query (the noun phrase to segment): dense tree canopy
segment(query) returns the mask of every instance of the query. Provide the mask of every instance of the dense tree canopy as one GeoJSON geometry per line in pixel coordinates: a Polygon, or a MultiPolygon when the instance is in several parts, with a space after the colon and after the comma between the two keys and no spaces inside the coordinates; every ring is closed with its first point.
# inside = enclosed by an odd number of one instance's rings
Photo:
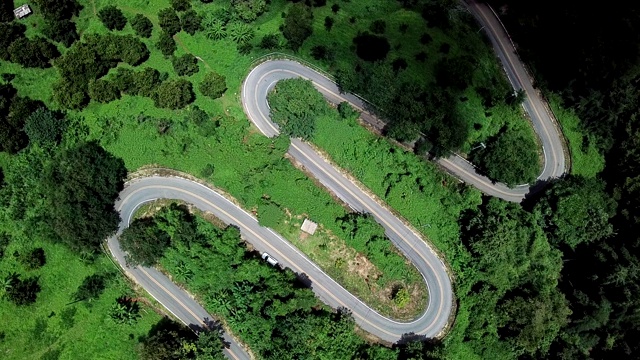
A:
{"type": "Polygon", "coordinates": [[[112,30],[123,30],[127,23],[127,19],[124,15],[120,9],[113,5],[109,5],[102,8],[98,11],[98,17],[107,29],[112,30]]]}
{"type": "Polygon", "coordinates": [[[158,18],[159,24],[163,31],[172,36],[179,32],[181,30],[181,26],[180,19],[174,9],[170,8],[166,8],[161,10],[160,10],[158,14],[158,18]]]}
{"type": "Polygon", "coordinates": [[[60,142],[66,129],[66,121],[63,115],[44,108],[39,108],[32,113],[27,119],[24,126],[24,130],[29,138],[30,143],[33,143],[43,145],[54,145],[60,142]]]}
{"type": "Polygon", "coordinates": [[[168,234],[160,229],[152,218],[141,218],[133,221],[128,228],[123,231],[119,238],[120,245],[127,253],[127,263],[133,265],[154,266],[158,260],[163,254],[166,247],[169,246],[170,238],[168,234]]]}
{"type": "Polygon", "coordinates": [[[70,47],[73,43],[79,39],[79,35],[77,31],[75,23],[67,19],[61,20],[46,20],[43,30],[43,34],[50,39],[54,41],[62,43],[66,47],[70,47]]]}
{"type": "Polygon", "coordinates": [[[226,81],[225,77],[215,72],[208,72],[205,76],[201,83],[199,85],[199,91],[204,95],[214,99],[221,97],[227,89],[226,81]]]}
{"type": "Polygon", "coordinates": [[[313,32],[312,24],[313,16],[311,9],[303,3],[302,2],[293,4],[285,18],[282,30],[283,35],[288,42],[288,46],[294,50],[298,50],[303,43],[313,32]]]}
{"type": "Polygon", "coordinates": [[[142,14],[136,14],[131,20],[131,25],[134,30],[138,36],[142,37],[147,38],[151,37],[153,28],[153,23],[147,17],[142,14]]]}
{"type": "Polygon", "coordinates": [[[180,18],[181,23],[181,27],[187,34],[194,35],[198,31],[202,30],[202,24],[203,18],[194,10],[188,10],[182,14],[180,18]]]}
{"type": "Polygon", "coordinates": [[[127,172],[123,161],[107,152],[95,142],[88,142],[60,152],[44,170],[41,181],[42,191],[44,198],[44,210],[47,215],[43,220],[49,225],[50,230],[58,240],[77,250],[96,250],[101,242],[116,231],[120,219],[118,213],[114,208],[114,202],[123,187],[123,182],[127,172]]]}
{"type": "Polygon", "coordinates": [[[253,21],[267,9],[268,1],[264,0],[232,0],[231,3],[234,11],[240,19],[248,23],[253,21]]]}
{"type": "Polygon", "coordinates": [[[306,139],[312,138],[315,127],[316,118],[327,112],[328,106],[322,95],[315,89],[310,81],[302,79],[286,79],[278,81],[272,92],[268,94],[268,100],[270,107],[270,117],[278,125],[283,133],[293,137],[298,137],[306,139]]]}
{"type": "Polygon", "coordinates": [[[11,61],[19,64],[25,67],[33,67],[46,68],[51,66],[51,60],[56,58],[61,55],[58,50],[54,45],[44,38],[38,37],[31,39],[24,37],[12,42],[8,49],[11,61]]]}
{"type": "Polygon", "coordinates": [[[156,107],[172,109],[179,109],[183,108],[194,101],[194,95],[191,82],[184,79],[178,79],[174,80],[168,80],[158,86],[152,96],[156,107]]]}
{"type": "Polygon", "coordinates": [[[38,10],[42,12],[46,20],[57,20],[70,19],[74,16],[78,16],[79,12],[83,7],[75,0],[34,0],[34,2],[37,6],[38,10]]]}
{"type": "Polygon", "coordinates": [[[484,172],[492,179],[505,183],[510,186],[529,183],[532,184],[535,180],[538,174],[539,167],[530,165],[539,163],[539,156],[534,150],[537,146],[536,142],[532,139],[531,135],[509,128],[505,128],[497,135],[487,140],[484,146],[478,144],[470,157],[472,162],[484,172]]]}
{"type": "Polygon", "coordinates": [[[172,64],[175,72],[180,76],[189,76],[194,74],[199,71],[198,61],[194,55],[190,54],[185,54],[178,57],[174,57],[172,60],[172,64]]]}
{"type": "Polygon", "coordinates": [[[156,43],[156,47],[160,50],[163,55],[168,56],[173,54],[177,48],[176,42],[170,34],[163,30],[160,34],[158,42],[156,43]]]}

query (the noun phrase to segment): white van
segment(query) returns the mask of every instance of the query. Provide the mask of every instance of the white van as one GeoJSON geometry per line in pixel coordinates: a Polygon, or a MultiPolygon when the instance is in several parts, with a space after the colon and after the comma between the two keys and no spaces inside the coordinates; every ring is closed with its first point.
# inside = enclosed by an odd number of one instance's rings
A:
{"type": "Polygon", "coordinates": [[[278,263],[278,261],[267,253],[265,251],[262,255],[262,259],[267,261],[267,262],[273,266],[276,266],[278,263]]]}

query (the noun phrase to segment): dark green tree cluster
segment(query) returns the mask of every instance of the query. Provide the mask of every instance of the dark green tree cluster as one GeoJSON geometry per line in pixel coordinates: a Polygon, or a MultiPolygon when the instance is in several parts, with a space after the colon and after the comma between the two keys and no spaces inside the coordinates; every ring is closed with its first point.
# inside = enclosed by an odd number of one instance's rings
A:
{"type": "Polygon", "coordinates": [[[75,0],[34,0],[34,2],[37,6],[39,11],[43,14],[45,18],[50,19],[55,19],[59,20],[64,19],[69,19],[74,16],[78,16],[80,11],[83,7],[75,0]]]}
{"type": "Polygon", "coordinates": [[[56,145],[62,141],[63,134],[66,130],[67,123],[63,114],[59,112],[55,112],[42,107],[34,111],[27,119],[24,126],[24,130],[28,137],[31,144],[38,144],[42,146],[52,145],[56,145]]]}
{"type": "Polygon", "coordinates": [[[222,96],[227,89],[226,80],[224,76],[219,74],[215,72],[210,72],[205,75],[205,77],[199,85],[199,90],[202,94],[211,98],[216,99],[222,96]]]}
{"type": "Polygon", "coordinates": [[[151,37],[153,28],[153,23],[147,17],[142,14],[136,14],[131,20],[131,25],[134,30],[138,36],[142,37],[147,38],[151,37]]]}
{"type": "Polygon", "coordinates": [[[17,91],[11,84],[2,84],[0,87],[0,151],[4,151],[10,153],[15,153],[27,146],[29,139],[24,130],[25,123],[34,111],[44,107],[44,103],[24,97],[18,96],[17,91]]]}
{"type": "Polygon", "coordinates": [[[156,44],[156,46],[161,52],[164,56],[170,56],[174,53],[177,48],[176,42],[170,34],[165,31],[162,31],[156,44]]]}
{"type": "Polygon", "coordinates": [[[9,61],[11,57],[11,54],[8,50],[12,43],[17,40],[21,39],[25,37],[26,26],[23,24],[15,22],[2,22],[0,25],[0,59],[7,61],[9,61]]]}
{"type": "Polygon", "coordinates": [[[185,54],[178,57],[172,57],[172,64],[175,72],[180,76],[189,76],[194,74],[199,71],[198,61],[194,55],[190,54],[185,54]]]}
{"type": "Polygon", "coordinates": [[[327,112],[328,106],[322,95],[315,89],[310,81],[302,79],[286,79],[278,81],[272,92],[268,94],[268,100],[270,107],[270,114],[271,120],[278,124],[283,133],[293,137],[297,137],[305,139],[309,139],[313,137],[317,117],[321,116],[327,112]]]}
{"type": "Polygon", "coordinates": [[[98,17],[107,29],[112,30],[123,30],[127,23],[127,19],[124,15],[120,9],[113,5],[109,5],[102,8],[98,11],[98,17]]]}
{"type": "Polygon", "coordinates": [[[182,14],[180,18],[181,26],[182,30],[191,35],[193,35],[198,31],[202,30],[202,24],[203,18],[194,10],[188,10],[182,14]]]}
{"type": "Polygon", "coordinates": [[[171,8],[166,8],[161,10],[160,10],[158,14],[158,18],[159,24],[162,30],[171,36],[175,35],[177,33],[181,30],[181,26],[180,19],[177,14],[175,10],[171,8]]]}
{"type": "Polygon", "coordinates": [[[249,23],[255,21],[257,17],[266,11],[267,7],[268,1],[264,0],[232,0],[231,3],[234,14],[236,16],[244,22],[249,23]]]}
{"type": "Polygon", "coordinates": [[[51,60],[52,60],[60,56],[60,54],[56,47],[50,42],[44,38],[40,37],[29,38],[21,37],[12,42],[7,51],[10,57],[10,61],[21,65],[25,67],[40,68],[46,68],[51,66],[51,60]]]}
{"type": "Polygon", "coordinates": [[[128,228],[123,231],[119,238],[120,244],[123,250],[127,252],[127,263],[130,265],[154,266],[170,244],[170,238],[168,234],[157,226],[153,218],[141,218],[133,221],[128,228]]]}
{"type": "Polygon", "coordinates": [[[14,19],[13,8],[14,10],[14,5],[13,0],[2,0],[4,1],[0,1],[0,22],[4,23],[5,22],[10,22],[14,19]]]}
{"type": "Polygon", "coordinates": [[[25,306],[30,305],[36,302],[38,293],[41,291],[41,287],[39,283],[39,278],[35,277],[30,277],[22,279],[20,275],[13,273],[4,279],[4,295],[9,301],[18,306],[25,306]]]}
{"type": "Polygon", "coordinates": [[[84,37],[82,42],[78,42],[63,56],[56,61],[55,65],[62,77],[54,86],[54,98],[62,107],[76,109],[85,106],[88,100],[89,84],[104,75],[121,61],[133,66],[136,66],[148,58],[149,51],[144,43],[130,35],[118,35],[110,34],[102,35],[92,34],[84,37]]]}
{"type": "Polygon", "coordinates": [[[198,335],[196,335],[189,329],[178,323],[167,318],[163,318],[161,321],[154,325],[146,336],[141,341],[140,358],[144,360],[172,360],[176,359],[185,360],[189,359],[202,360],[222,360],[226,359],[222,352],[222,350],[226,345],[219,326],[211,321],[210,328],[199,330],[198,335]]]}
{"type": "Polygon", "coordinates": [[[66,19],[58,20],[53,19],[51,20],[47,19],[45,22],[44,27],[42,31],[45,36],[54,41],[61,43],[66,47],[70,47],[75,41],[79,40],[80,37],[77,31],[75,23],[70,20],[66,19]]]}
{"type": "Polygon", "coordinates": [[[303,3],[296,3],[291,7],[286,15],[282,31],[284,37],[287,41],[288,47],[295,51],[301,47],[303,43],[313,32],[313,14],[311,8],[303,3]]]}
{"type": "Polygon", "coordinates": [[[152,95],[155,107],[173,109],[180,109],[185,107],[195,100],[195,95],[193,91],[192,83],[184,79],[178,79],[174,80],[169,80],[164,82],[157,87],[156,91],[152,95]]]}
{"type": "Polygon", "coordinates": [[[502,182],[510,186],[522,184],[532,184],[535,180],[539,172],[539,167],[530,165],[539,163],[538,154],[531,150],[536,148],[537,144],[533,139],[520,131],[509,128],[504,128],[495,136],[486,140],[486,146],[477,145],[470,156],[471,161],[492,179],[502,182]]]}
{"type": "MultiPolygon", "coordinates": [[[[367,358],[367,354],[378,353],[377,359],[396,359],[397,351],[368,344],[354,333],[354,320],[347,311],[330,312],[321,307],[310,289],[305,288],[291,271],[282,271],[268,265],[254,253],[248,253],[244,246],[237,228],[230,226],[223,230],[215,227],[199,218],[191,218],[191,225],[185,225],[190,220],[166,221],[160,227],[171,234],[171,247],[167,249],[160,262],[162,266],[195,293],[206,294],[203,299],[214,313],[223,317],[230,328],[245,341],[256,355],[265,359],[292,359],[308,357],[321,358],[343,358],[345,353],[356,354],[356,358],[367,358]],[[192,226],[195,232],[184,231],[184,226],[192,226]],[[218,281],[209,281],[213,277],[218,281]]],[[[152,342],[154,353],[149,346],[148,358],[158,359],[158,353],[164,354],[166,347],[178,348],[182,337],[175,332],[152,342]]],[[[178,206],[170,211],[178,211],[178,206]]]]}
{"type": "Polygon", "coordinates": [[[79,39],[75,23],[71,19],[78,15],[82,7],[76,0],[36,0],[37,9],[43,16],[45,21],[43,30],[43,34],[51,40],[62,43],[65,47],[70,47],[75,41],[79,39]]]}

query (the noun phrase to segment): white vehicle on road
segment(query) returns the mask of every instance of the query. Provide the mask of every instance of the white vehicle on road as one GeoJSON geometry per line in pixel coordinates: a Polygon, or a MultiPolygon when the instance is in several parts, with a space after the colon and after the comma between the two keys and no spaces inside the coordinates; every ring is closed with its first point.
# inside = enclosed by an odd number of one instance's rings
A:
{"type": "Polygon", "coordinates": [[[262,259],[266,260],[267,262],[273,266],[276,266],[278,263],[278,261],[267,253],[265,251],[262,255],[262,259]]]}

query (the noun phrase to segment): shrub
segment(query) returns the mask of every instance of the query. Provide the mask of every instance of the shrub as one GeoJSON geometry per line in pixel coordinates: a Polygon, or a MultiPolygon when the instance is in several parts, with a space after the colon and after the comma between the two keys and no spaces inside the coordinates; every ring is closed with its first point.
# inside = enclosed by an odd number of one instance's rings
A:
{"type": "Polygon", "coordinates": [[[116,85],[110,81],[100,79],[89,82],[89,95],[92,100],[102,103],[107,103],[115,100],[120,98],[120,91],[116,85]]]}
{"type": "Polygon", "coordinates": [[[199,71],[198,61],[194,55],[190,54],[185,54],[179,57],[174,57],[172,60],[172,64],[175,72],[180,76],[189,76],[194,74],[199,71]]]}
{"type": "Polygon", "coordinates": [[[160,50],[163,55],[168,56],[173,54],[177,48],[175,41],[172,36],[168,32],[162,31],[159,38],[158,42],[156,43],[156,47],[160,50]]]}
{"type": "Polygon", "coordinates": [[[171,5],[175,11],[179,12],[186,11],[191,9],[191,5],[190,0],[170,0],[171,5]]]}
{"type": "Polygon", "coordinates": [[[134,30],[138,36],[148,38],[152,35],[153,25],[151,21],[145,16],[141,14],[136,14],[131,21],[131,25],[134,30]]]}
{"type": "Polygon", "coordinates": [[[126,18],[120,9],[112,5],[109,5],[99,10],[97,15],[100,20],[105,26],[108,30],[122,30],[126,26],[127,20],[126,18]]]}
{"type": "Polygon", "coordinates": [[[50,39],[54,41],[62,43],[66,47],[70,47],[75,41],[79,39],[79,36],[77,32],[75,23],[69,20],[50,20],[46,21],[43,30],[43,34],[50,39]]]}
{"type": "Polygon", "coordinates": [[[193,36],[196,32],[201,30],[202,26],[202,17],[194,10],[188,10],[182,15],[181,20],[181,26],[184,31],[193,36]]]}
{"type": "Polygon", "coordinates": [[[227,89],[225,77],[215,72],[211,72],[206,74],[203,80],[199,86],[199,91],[204,95],[214,99],[221,97],[226,90],[227,89]]]}
{"type": "Polygon", "coordinates": [[[159,24],[162,29],[167,33],[172,36],[179,32],[181,29],[181,25],[180,20],[176,12],[171,8],[166,8],[159,11],[158,16],[159,24]]]}
{"type": "Polygon", "coordinates": [[[263,36],[260,42],[259,47],[263,49],[270,50],[276,49],[279,48],[279,43],[278,36],[275,34],[268,34],[264,36],[263,36]]]}
{"type": "Polygon", "coordinates": [[[51,66],[50,60],[59,57],[60,53],[54,45],[45,39],[40,37],[37,37],[32,39],[24,38],[20,38],[12,43],[8,50],[11,61],[19,64],[25,67],[31,67],[46,68],[51,66]]]}
{"type": "Polygon", "coordinates": [[[163,83],[157,88],[152,97],[154,101],[155,106],[160,108],[177,109],[183,108],[194,101],[194,96],[191,82],[184,79],[178,79],[174,80],[170,80],[163,83]]]}

